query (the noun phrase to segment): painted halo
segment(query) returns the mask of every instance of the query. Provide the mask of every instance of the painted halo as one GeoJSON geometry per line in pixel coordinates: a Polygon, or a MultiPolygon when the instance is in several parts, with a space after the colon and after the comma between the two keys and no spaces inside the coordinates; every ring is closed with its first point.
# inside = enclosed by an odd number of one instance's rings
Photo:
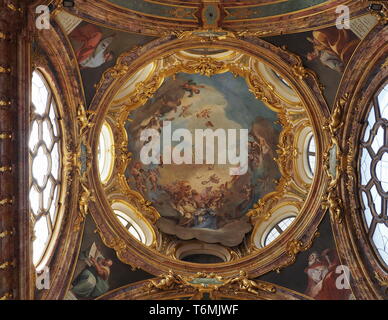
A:
{"type": "MultiPolygon", "coordinates": [[[[92,110],[98,111],[95,118],[96,124],[86,138],[92,150],[97,150],[99,133],[103,123],[111,123],[115,147],[115,165],[109,180],[103,185],[99,178],[97,160],[86,176],[97,196],[90,209],[104,243],[115,250],[120,260],[135,267],[140,267],[155,275],[170,270],[183,274],[206,270],[224,274],[243,268],[255,276],[286,266],[294,261],[297,253],[307,249],[317,235],[317,228],[323,213],[316,198],[322,198],[328,181],[319,156],[328,146],[328,137],[314,129],[322,125],[328,112],[315,75],[302,67],[300,58],[258,39],[237,39],[230,34],[217,38],[202,38],[188,33],[177,38],[172,37],[150,43],[144,47],[122,55],[115,66],[106,72],[97,87],[97,93],[91,105],[92,110]],[[151,139],[140,141],[141,130],[150,129],[163,134],[164,126],[169,123],[173,129],[184,128],[193,133],[195,129],[247,129],[249,152],[248,168],[245,174],[234,176],[229,175],[230,164],[166,164],[162,161],[145,165],[140,159],[141,150],[151,139]],[[229,260],[222,263],[204,265],[181,261],[175,254],[178,247],[181,251],[186,241],[197,253],[199,247],[213,245],[229,252],[229,260]],[[303,152],[298,147],[298,138],[307,127],[314,131],[317,148],[316,174],[312,180],[298,173],[303,152]],[[128,234],[111,209],[115,202],[127,202],[130,219],[137,218],[153,239],[145,245],[128,234]],[[268,246],[262,247],[263,225],[274,225],[276,217],[290,210],[296,218],[291,226],[276,240],[268,246]]],[[[172,149],[180,142],[172,142],[172,149]]]]}

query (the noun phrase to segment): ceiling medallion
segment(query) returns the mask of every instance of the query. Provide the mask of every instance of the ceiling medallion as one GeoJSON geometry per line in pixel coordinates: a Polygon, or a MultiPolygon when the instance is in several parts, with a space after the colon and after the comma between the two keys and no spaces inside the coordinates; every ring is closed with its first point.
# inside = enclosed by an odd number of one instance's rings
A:
{"type": "MultiPolygon", "coordinates": [[[[302,67],[300,59],[290,54],[287,61],[278,56],[285,51],[262,42],[262,46],[241,41],[234,36],[224,36],[205,40],[197,35],[194,41],[184,36],[138,57],[139,68],[132,70],[130,64],[124,64],[125,54],[120,58],[110,78],[108,69],[97,90],[110,89],[92,110],[99,110],[94,119],[95,123],[88,136],[92,149],[97,150],[98,131],[104,121],[111,124],[116,152],[115,164],[111,178],[104,186],[98,180],[98,166],[94,163],[89,181],[96,193],[96,199],[89,210],[99,226],[98,230],[105,244],[121,242],[119,258],[124,262],[156,274],[171,269],[180,274],[195,273],[200,270],[206,270],[206,265],[191,264],[190,272],[176,254],[186,244],[192,246],[192,253],[206,253],[205,247],[216,254],[227,248],[224,263],[208,265],[221,274],[231,272],[234,263],[243,263],[253,276],[289,263],[289,246],[276,241],[267,247],[263,244],[264,227],[275,223],[278,216],[292,214],[296,219],[289,229],[281,235],[282,243],[305,243],[311,245],[320,216],[320,207],[311,194],[324,194],[327,176],[318,171],[314,179],[306,179],[300,171],[298,163],[303,156],[299,141],[303,130],[323,125],[324,116],[322,110],[319,86],[313,75],[302,67]],[[150,229],[151,245],[146,246],[131,237],[116,218],[112,207],[117,202],[126,203],[137,221],[150,229]],[[303,70],[303,76],[296,75],[295,70],[303,70]],[[244,158],[244,146],[248,147],[245,162],[244,158]],[[126,72],[120,72],[120,65],[124,66],[126,72]],[[110,87],[103,84],[110,81],[110,87]]],[[[328,138],[324,135],[317,138],[318,153],[326,149],[328,138]]],[[[317,169],[324,165],[317,161],[317,169]]]]}

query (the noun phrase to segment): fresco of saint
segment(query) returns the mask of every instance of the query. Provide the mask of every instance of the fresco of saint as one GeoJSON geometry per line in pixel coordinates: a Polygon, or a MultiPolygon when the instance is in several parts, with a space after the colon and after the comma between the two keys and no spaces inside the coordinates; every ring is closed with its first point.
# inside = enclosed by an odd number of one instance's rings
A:
{"type": "Polygon", "coordinates": [[[338,72],[343,72],[350,58],[360,41],[350,30],[333,28],[328,28],[312,32],[313,38],[306,38],[313,44],[314,50],[307,55],[308,60],[313,60],[318,59],[326,66],[338,72]]]}
{"type": "Polygon", "coordinates": [[[331,249],[326,249],[320,255],[316,252],[311,253],[308,260],[308,265],[305,269],[308,279],[308,283],[305,294],[310,296],[318,300],[349,300],[351,296],[351,290],[339,284],[338,278],[341,276],[343,269],[338,268],[341,264],[335,251],[331,249]],[[341,272],[337,271],[341,270],[341,272]]]}
{"type": "Polygon", "coordinates": [[[96,26],[92,24],[86,24],[84,25],[80,25],[69,34],[69,37],[74,41],[80,45],[76,52],[76,56],[79,64],[81,68],[96,68],[100,66],[106,62],[113,60],[113,52],[108,50],[108,48],[112,42],[115,36],[109,36],[103,39],[103,34],[101,30],[96,26]]]}

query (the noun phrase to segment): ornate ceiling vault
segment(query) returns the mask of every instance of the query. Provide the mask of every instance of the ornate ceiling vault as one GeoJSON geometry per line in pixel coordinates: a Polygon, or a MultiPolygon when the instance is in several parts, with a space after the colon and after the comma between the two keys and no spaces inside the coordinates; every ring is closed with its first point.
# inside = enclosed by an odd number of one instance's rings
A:
{"type": "MultiPolygon", "coordinates": [[[[169,233],[173,232],[157,222],[163,221],[164,212],[158,212],[153,201],[130,187],[125,172],[137,156],[127,152],[128,139],[124,127],[129,114],[136,108],[141,106],[157,93],[165,78],[179,73],[204,75],[209,77],[230,72],[245,79],[254,96],[279,113],[279,121],[283,128],[279,138],[277,162],[282,176],[275,190],[264,197],[248,212],[253,229],[251,236],[244,241],[243,246],[236,247],[241,241],[231,243],[234,248],[230,249],[233,255],[240,258],[225,264],[209,266],[209,271],[215,271],[219,274],[234,274],[236,270],[235,263],[247,270],[254,277],[271,270],[278,269],[292,263],[297,252],[306,248],[316,235],[317,227],[322,215],[318,202],[311,201],[312,193],[317,197],[322,197],[325,189],[327,178],[323,170],[319,170],[325,164],[317,162],[318,169],[310,190],[310,183],[306,183],[299,177],[294,162],[285,155],[296,153],[296,133],[307,126],[315,127],[318,155],[327,150],[328,135],[317,129],[322,126],[327,110],[314,74],[302,67],[299,58],[257,39],[248,38],[243,40],[238,39],[232,35],[222,36],[222,40],[201,38],[188,34],[177,39],[169,38],[161,39],[145,47],[121,56],[113,68],[105,72],[89,109],[94,114],[87,140],[90,150],[97,150],[98,141],[97,136],[104,120],[111,124],[115,139],[116,161],[112,176],[116,178],[106,185],[104,191],[99,180],[97,162],[93,160],[93,167],[87,172],[88,188],[95,191],[96,201],[90,203],[89,209],[98,226],[98,231],[106,245],[116,250],[120,260],[135,267],[140,267],[152,273],[166,272],[170,269],[181,274],[203,271],[205,266],[192,264],[187,269],[187,263],[178,260],[169,253],[172,249],[169,238],[160,233],[161,228],[169,233]],[[272,208],[280,207],[285,205],[291,205],[297,208],[297,218],[292,229],[284,235],[283,246],[271,246],[259,250],[255,237],[262,220],[269,220],[272,208]],[[122,229],[112,213],[110,206],[117,199],[128,201],[136,211],[152,228],[156,236],[149,249],[127,235],[126,230],[122,229]],[[270,84],[265,82],[258,69],[267,65],[280,73],[295,90],[296,101],[291,103],[280,96],[270,84]],[[134,91],[130,92],[115,105],[115,97],[123,85],[135,72],[150,63],[157,65],[144,77],[148,80],[132,84],[134,91]],[[200,55],[182,55],[184,49],[218,47],[229,51],[228,58],[216,58],[200,55]]],[[[178,233],[178,238],[187,239],[192,237],[213,242],[229,243],[231,237],[208,240],[211,232],[200,234],[198,230],[196,235],[178,233]]]]}
{"type": "Polygon", "coordinates": [[[0,12],[0,47],[6,47],[7,57],[17,50],[13,42],[4,44],[7,37],[18,39],[18,62],[4,63],[0,52],[0,82],[9,81],[8,74],[18,78],[17,98],[10,95],[11,89],[0,89],[0,131],[1,175],[7,178],[17,166],[19,180],[28,181],[15,194],[8,179],[0,196],[0,210],[10,207],[21,213],[17,220],[5,214],[0,226],[0,243],[21,232],[19,248],[28,248],[25,253],[12,254],[16,241],[0,254],[0,272],[9,272],[9,280],[0,281],[0,298],[47,299],[184,299],[298,300],[321,299],[385,299],[388,280],[386,249],[380,247],[372,234],[377,224],[384,240],[384,228],[388,229],[385,163],[388,141],[386,105],[388,34],[385,6],[378,1],[372,15],[368,8],[369,1],[330,0],[256,0],[135,0],[78,0],[73,7],[64,7],[60,0],[41,0],[28,5],[16,1],[4,3],[4,8],[25,22],[22,36],[1,29],[9,19],[0,12]],[[347,5],[351,15],[351,29],[337,29],[335,10],[339,5],[347,5]],[[36,5],[49,6],[49,28],[37,28],[36,5]],[[334,289],[338,267],[350,269],[345,290],[334,289]],[[4,123],[15,118],[7,108],[17,101],[21,115],[17,132],[4,123]],[[34,280],[47,270],[50,275],[50,289],[38,291],[34,280]],[[18,160],[2,155],[16,151],[8,143],[21,136],[18,160]],[[379,213],[371,182],[363,183],[370,171],[382,203],[379,213]],[[371,154],[370,169],[365,169],[365,149],[371,154]],[[379,138],[383,139],[376,151],[373,142],[379,138]],[[20,277],[11,269],[18,265],[20,277]]]}

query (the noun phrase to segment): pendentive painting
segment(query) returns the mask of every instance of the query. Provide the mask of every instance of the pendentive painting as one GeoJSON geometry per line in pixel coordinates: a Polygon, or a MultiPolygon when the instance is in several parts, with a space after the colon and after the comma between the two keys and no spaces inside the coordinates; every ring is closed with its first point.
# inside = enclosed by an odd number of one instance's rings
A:
{"type": "Polygon", "coordinates": [[[280,173],[275,160],[281,127],[278,122],[278,114],[259,100],[251,93],[245,80],[227,72],[210,77],[194,74],[179,73],[167,78],[151,99],[130,114],[126,126],[129,142],[128,149],[133,155],[126,172],[129,187],[138,192],[154,206],[161,216],[157,223],[162,231],[184,240],[197,239],[210,243],[221,243],[227,246],[239,245],[251,228],[246,214],[259,199],[275,189],[280,173]],[[141,157],[145,147],[149,147],[152,141],[163,145],[159,148],[164,152],[153,157],[158,161],[145,164],[141,157]],[[192,150],[188,157],[193,159],[178,165],[173,159],[166,159],[165,150],[170,148],[172,155],[181,155],[181,151],[192,150]],[[214,138],[213,150],[206,149],[206,156],[215,153],[214,160],[196,161],[201,150],[208,147],[206,138],[214,138]],[[246,134],[247,157],[246,166],[241,165],[243,161],[242,142],[246,134]],[[160,136],[158,141],[143,137],[145,130],[160,136]],[[209,133],[209,137],[199,136],[198,131],[209,133]],[[185,134],[181,134],[181,128],[185,129],[185,134]],[[241,159],[240,165],[234,160],[241,159]]]}

